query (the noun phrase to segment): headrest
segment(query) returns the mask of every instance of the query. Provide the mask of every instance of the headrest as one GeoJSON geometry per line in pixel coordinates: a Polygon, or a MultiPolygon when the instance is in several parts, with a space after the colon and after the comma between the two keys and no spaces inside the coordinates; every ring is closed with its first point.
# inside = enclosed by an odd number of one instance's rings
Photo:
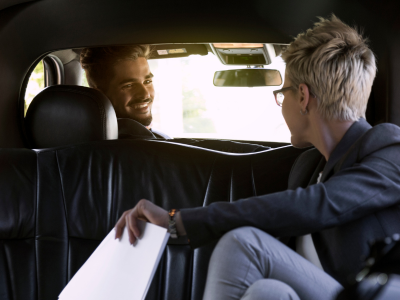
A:
{"type": "Polygon", "coordinates": [[[34,98],[30,105],[25,118],[25,126],[28,138],[31,148],[45,148],[54,147],[84,142],[117,139],[118,137],[118,127],[116,115],[113,106],[107,97],[101,92],[95,89],[78,86],[60,85],[55,85],[45,89],[34,98]]]}

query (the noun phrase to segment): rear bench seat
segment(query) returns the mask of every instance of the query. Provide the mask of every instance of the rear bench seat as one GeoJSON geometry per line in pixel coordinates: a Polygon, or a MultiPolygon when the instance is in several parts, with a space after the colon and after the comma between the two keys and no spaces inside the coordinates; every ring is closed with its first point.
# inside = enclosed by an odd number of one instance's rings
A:
{"type": "Polygon", "coordinates": [[[0,149],[0,299],[37,299],[37,293],[38,289],[37,282],[36,243],[36,182],[37,167],[36,152],[25,149],[0,149]]]}
{"type": "MultiPolygon", "coordinates": [[[[1,169],[0,234],[1,253],[0,299],[55,299],[69,280],[116,223],[122,212],[132,207],[142,198],[146,198],[167,209],[175,207],[180,208],[207,205],[215,201],[231,201],[286,189],[289,170],[300,151],[290,147],[251,154],[229,154],[159,141],[117,140],[86,143],[37,151],[27,150],[0,150],[1,169]]],[[[208,260],[214,244],[192,251],[188,245],[171,240],[165,252],[147,299],[201,299],[205,282],[208,260]]]]}
{"type": "MultiPolygon", "coordinates": [[[[157,140],[109,140],[117,137],[115,114],[105,99],[84,88],[58,87],[47,88],[39,98],[45,102],[43,107],[33,101],[27,115],[29,141],[40,148],[52,147],[40,150],[16,149],[0,149],[0,300],[56,299],[63,288],[111,229],[124,211],[131,208],[142,198],[148,199],[166,209],[204,206],[216,201],[235,201],[239,199],[283,190],[287,188],[288,174],[296,158],[302,151],[289,147],[250,154],[231,154],[157,140]],[[63,114],[53,105],[60,98],[63,114]],[[65,99],[66,95],[79,95],[77,101],[65,99]],[[74,122],[64,116],[66,111],[76,118],[74,122]],[[72,145],[55,147],[65,140],[72,145]],[[75,111],[82,102],[84,107],[79,113],[75,111]],[[46,94],[51,96],[47,102],[46,94]],[[92,142],[79,143],[83,140],[92,142]],[[84,123],[85,130],[81,130],[84,123]]],[[[202,299],[209,258],[216,241],[194,251],[182,241],[170,239],[146,299],[202,299]]]]}

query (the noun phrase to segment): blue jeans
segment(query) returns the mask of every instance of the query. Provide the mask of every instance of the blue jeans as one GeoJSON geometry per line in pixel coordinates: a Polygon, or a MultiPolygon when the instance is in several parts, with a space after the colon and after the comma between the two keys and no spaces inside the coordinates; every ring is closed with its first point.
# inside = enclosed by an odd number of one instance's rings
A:
{"type": "Polygon", "coordinates": [[[261,299],[276,300],[280,299],[295,300],[308,300],[335,299],[336,295],[341,291],[342,287],[336,280],[273,237],[258,229],[251,227],[242,227],[229,232],[221,238],[214,251],[210,261],[205,292],[203,299],[208,300],[219,299],[217,300],[232,299],[252,300],[261,299]]]}

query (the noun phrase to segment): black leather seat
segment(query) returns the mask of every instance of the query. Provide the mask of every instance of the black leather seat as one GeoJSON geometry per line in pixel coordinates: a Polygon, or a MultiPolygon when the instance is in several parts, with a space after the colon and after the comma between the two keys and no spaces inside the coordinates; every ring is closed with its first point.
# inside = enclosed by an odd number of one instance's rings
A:
{"type": "MultiPolygon", "coordinates": [[[[230,201],[286,189],[289,171],[295,159],[301,151],[291,147],[251,154],[230,154],[154,140],[117,140],[92,142],[34,151],[28,150],[0,150],[0,160],[3,166],[6,161],[9,166],[0,168],[2,198],[0,212],[2,216],[0,224],[1,244],[12,247],[12,255],[6,251],[0,252],[0,261],[7,266],[1,268],[0,287],[9,293],[0,299],[55,299],[68,281],[112,228],[122,212],[134,206],[140,198],[146,198],[167,209],[175,207],[180,208],[207,205],[215,201],[230,201]]],[[[181,241],[170,240],[150,289],[147,299],[202,299],[208,263],[214,244],[193,250],[181,241]]]]}
{"type": "Polygon", "coordinates": [[[36,152],[25,149],[0,149],[0,299],[36,299],[39,278],[37,270],[36,258],[36,228],[37,198],[36,181],[37,167],[36,152]]]}
{"type": "MultiPolygon", "coordinates": [[[[285,189],[287,185],[287,177],[292,164],[299,151],[290,147],[276,151],[270,151],[247,155],[226,154],[192,147],[151,140],[118,140],[86,143],[38,151],[38,166],[39,190],[38,207],[43,210],[39,221],[41,231],[37,233],[46,241],[59,241],[47,249],[46,265],[54,266],[46,276],[52,280],[52,284],[45,288],[52,289],[52,293],[46,294],[46,299],[55,298],[67,282],[79,268],[113,227],[123,211],[132,208],[141,198],[146,198],[167,209],[193,207],[207,205],[216,201],[234,201],[239,199],[285,189]],[[281,175],[269,170],[281,170],[281,175]]],[[[187,244],[171,239],[166,249],[160,266],[150,289],[147,299],[201,299],[204,287],[208,263],[214,244],[192,251],[187,244]]]]}
{"type": "Polygon", "coordinates": [[[233,153],[250,153],[259,152],[271,149],[271,147],[248,143],[244,142],[240,142],[225,140],[204,140],[198,139],[180,138],[170,140],[171,142],[190,145],[203,148],[219,151],[233,153]]]}
{"type": "Polygon", "coordinates": [[[104,94],[97,90],[79,86],[57,85],[46,88],[34,98],[28,109],[25,120],[25,127],[30,147],[36,149],[54,147],[83,142],[116,139],[118,138],[118,131],[116,115],[112,104],[104,94]]]}

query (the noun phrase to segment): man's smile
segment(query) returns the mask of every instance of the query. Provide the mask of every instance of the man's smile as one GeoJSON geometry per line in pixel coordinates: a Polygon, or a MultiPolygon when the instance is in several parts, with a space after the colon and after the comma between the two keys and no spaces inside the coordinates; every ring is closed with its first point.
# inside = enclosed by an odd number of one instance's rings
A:
{"type": "Polygon", "coordinates": [[[135,112],[135,113],[144,114],[148,112],[153,101],[152,99],[146,99],[145,101],[139,102],[140,103],[134,102],[132,104],[132,100],[129,104],[128,102],[128,106],[132,108],[135,112]]]}
{"type": "Polygon", "coordinates": [[[137,109],[143,108],[148,106],[150,104],[148,103],[144,103],[142,104],[138,104],[134,105],[134,108],[137,109]]]}

